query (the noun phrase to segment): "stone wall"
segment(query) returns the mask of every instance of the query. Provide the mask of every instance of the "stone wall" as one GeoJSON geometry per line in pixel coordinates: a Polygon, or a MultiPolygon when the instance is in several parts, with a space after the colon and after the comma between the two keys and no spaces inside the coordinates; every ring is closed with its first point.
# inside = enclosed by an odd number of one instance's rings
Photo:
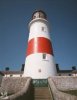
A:
{"type": "Polygon", "coordinates": [[[77,90],[77,77],[71,76],[54,76],[56,77],[52,77],[52,79],[57,88],[57,89],[62,90],[77,90]]]}
{"type": "Polygon", "coordinates": [[[12,94],[17,92],[21,90],[25,85],[27,80],[27,78],[23,78],[19,77],[17,78],[10,77],[12,78],[8,77],[4,77],[2,80],[1,87],[2,91],[4,91],[8,93],[8,94],[12,94]]]}
{"type": "Polygon", "coordinates": [[[3,99],[8,100],[23,100],[28,99],[29,100],[30,90],[31,92],[30,88],[31,90],[31,78],[20,77],[16,78],[18,77],[4,77],[2,80],[1,86],[0,89],[0,93],[7,93],[7,96],[3,97],[1,95],[0,100],[5,100],[3,99]]]}
{"type": "Polygon", "coordinates": [[[77,77],[73,77],[67,76],[69,77],[65,76],[67,77],[63,76],[54,76],[56,77],[52,77],[48,78],[48,80],[49,86],[53,96],[53,100],[77,100],[77,96],[76,95],[72,95],[61,91],[73,90],[76,90],[77,88],[77,77]]]}

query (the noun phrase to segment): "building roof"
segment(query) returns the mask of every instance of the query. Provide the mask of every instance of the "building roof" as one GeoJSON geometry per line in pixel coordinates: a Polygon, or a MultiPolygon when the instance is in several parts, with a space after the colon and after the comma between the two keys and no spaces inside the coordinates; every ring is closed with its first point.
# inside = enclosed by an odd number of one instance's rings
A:
{"type": "Polygon", "coordinates": [[[58,73],[77,73],[77,70],[59,70],[58,73]]]}
{"type": "Polygon", "coordinates": [[[7,74],[22,74],[24,72],[22,71],[1,71],[4,75],[7,74]]]}
{"type": "Polygon", "coordinates": [[[59,70],[58,73],[72,73],[72,70],[59,70]]]}

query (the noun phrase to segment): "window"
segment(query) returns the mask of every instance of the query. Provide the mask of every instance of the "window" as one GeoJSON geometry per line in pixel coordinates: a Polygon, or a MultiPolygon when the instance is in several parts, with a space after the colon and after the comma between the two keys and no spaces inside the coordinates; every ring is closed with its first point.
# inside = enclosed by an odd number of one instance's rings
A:
{"type": "Polygon", "coordinates": [[[68,75],[71,76],[71,74],[68,75]]]}
{"type": "Polygon", "coordinates": [[[43,54],[43,59],[46,59],[46,54],[43,54]]]}
{"type": "Polygon", "coordinates": [[[61,76],[61,74],[58,75],[61,76]]]}
{"type": "Polygon", "coordinates": [[[45,31],[45,29],[46,28],[42,27],[42,31],[45,31]]]}
{"type": "Polygon", "coordinates": [[[33,18],[34,19],[37,17],[34,15],[33,18]]]}
{"type": "Polygon", "coordinates": [[[22,74],[19,76],[22,77],[22,74]]]}
{"type": "Polygon", "coordinates": [[[14,75],[10,74],[10,78],[11,77],[14,75]]]}

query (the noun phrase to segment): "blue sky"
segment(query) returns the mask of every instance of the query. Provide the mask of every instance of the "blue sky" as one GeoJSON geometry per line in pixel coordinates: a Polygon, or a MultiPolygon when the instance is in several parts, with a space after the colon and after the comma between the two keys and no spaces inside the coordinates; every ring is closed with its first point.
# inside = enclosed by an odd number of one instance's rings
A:
{"type": "Polygon", "coordinates": [[[32,14],[35,10],[40,10],[38,9],[44,10],[48,17],[48,22],[49,20],[51,30],[50,34],[52,42],[54,52],[54,56],[55,62],[59,64],[61,69],[71,69],[72,66],[77,66],[77,0],[0,0],[0,70],[4,70],[6,66],[7,67],[10,67],[10,70],[19,70],[21,69],[21,65],[25,62],[26,52],[28,36],[29,35],[28,24],[30,22],[32,14]]]}

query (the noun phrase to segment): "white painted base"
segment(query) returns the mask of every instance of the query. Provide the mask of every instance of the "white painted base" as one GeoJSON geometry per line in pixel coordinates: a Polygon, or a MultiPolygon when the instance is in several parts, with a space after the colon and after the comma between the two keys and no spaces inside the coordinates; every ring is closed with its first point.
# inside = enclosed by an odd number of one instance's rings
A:
{"type": "Polygon", "coordinates": [[[51,76],[55,76],[57,74],[56,71],[56,66],[54,62],[53,56],[49,54],[46,54],[46,59],[43,59],[43,54],[41,53],[34,53],[36,54],[32,54],[28,56],[27,57],[25,62],[25,66],[23,76],[26,77],[32,77],[34,79],[44,79],[45,77],[45,79],[51,76]]]}

